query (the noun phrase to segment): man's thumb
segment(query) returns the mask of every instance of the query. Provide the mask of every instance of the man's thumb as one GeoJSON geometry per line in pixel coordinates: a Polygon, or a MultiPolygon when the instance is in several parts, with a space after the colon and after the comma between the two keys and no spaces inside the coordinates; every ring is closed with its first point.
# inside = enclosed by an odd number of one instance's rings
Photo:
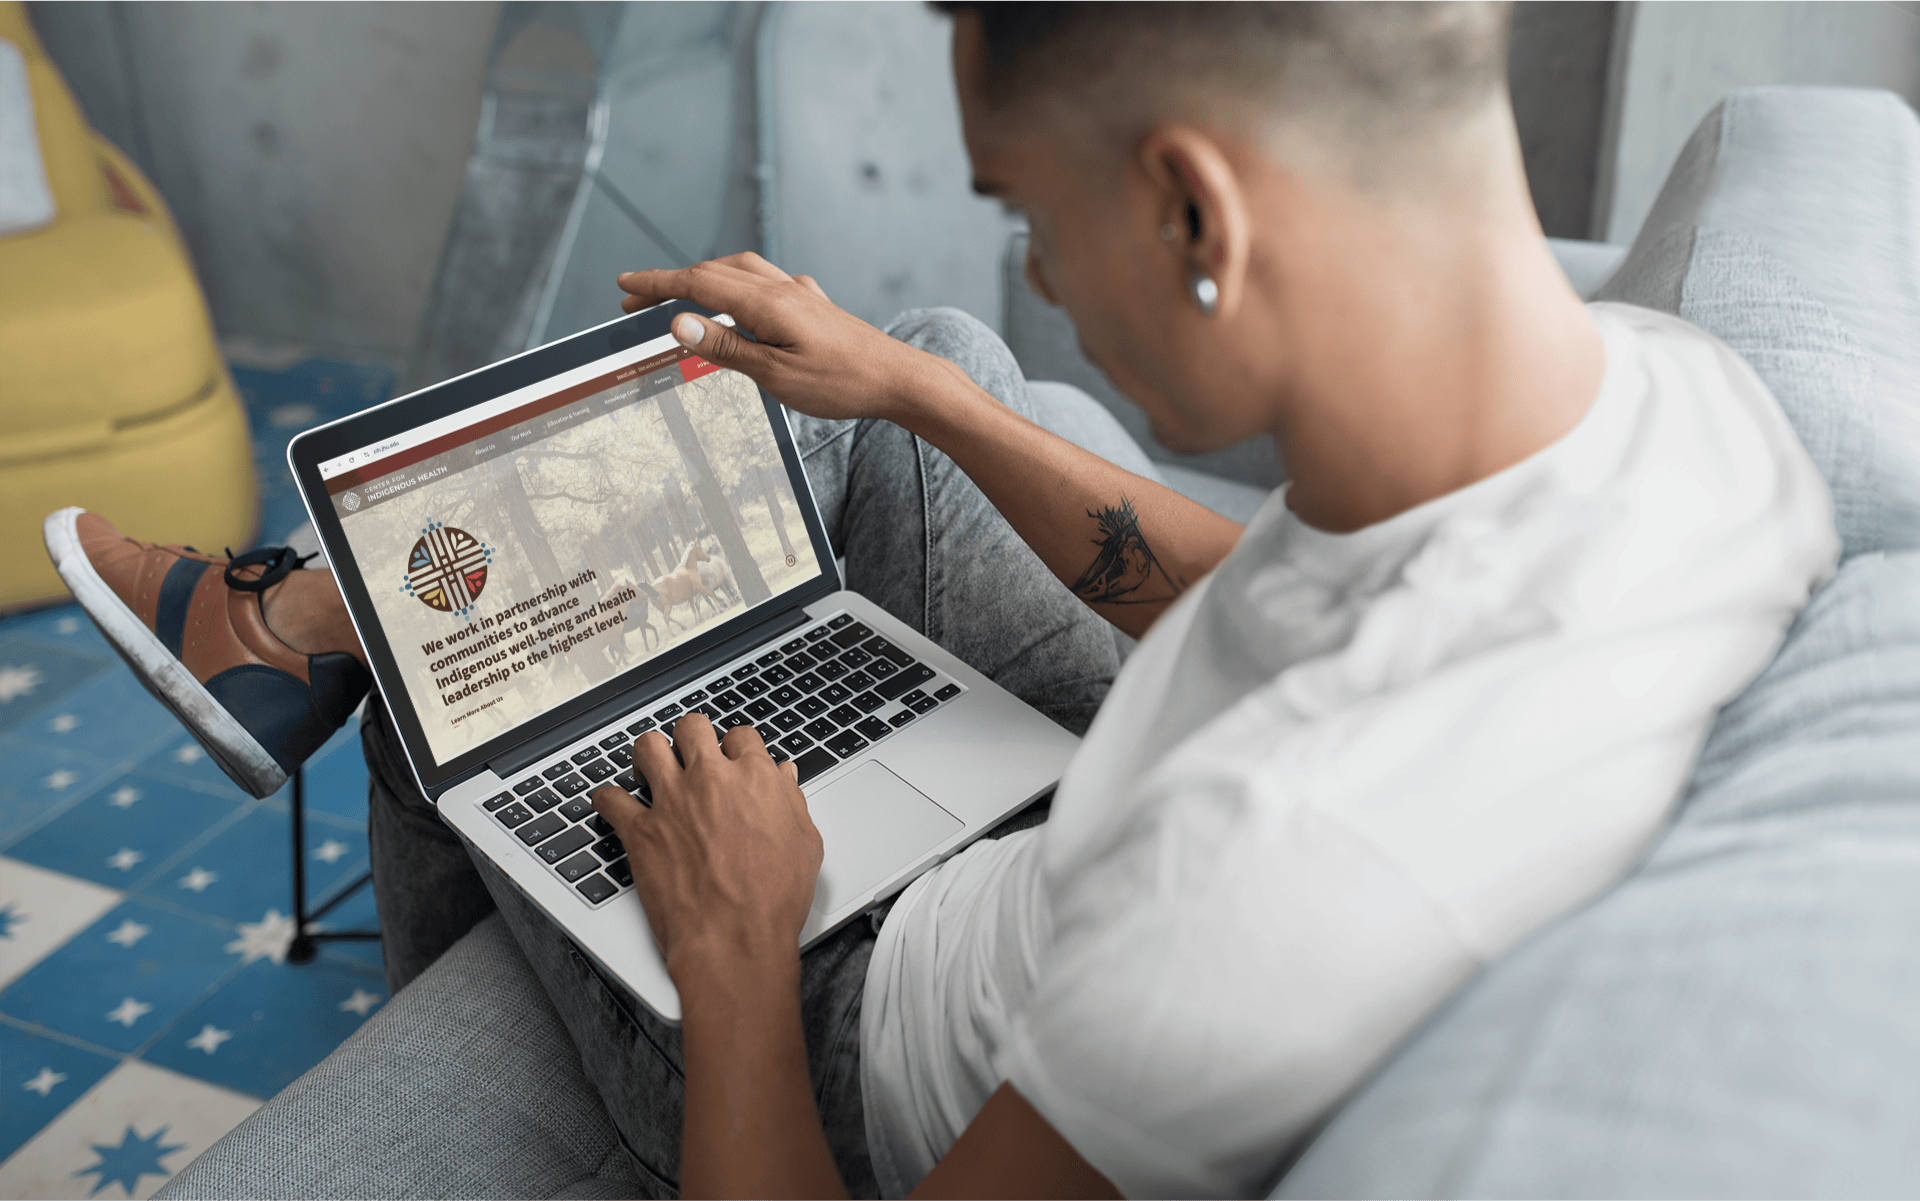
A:
{"type": "Polygon", "coordinates": [[[724,366],[735,366],[746,352],[750,343],[730,327],[687,312],[675,318],[671,328],[674,337],[684,346],[711,362],[724,366]]]}

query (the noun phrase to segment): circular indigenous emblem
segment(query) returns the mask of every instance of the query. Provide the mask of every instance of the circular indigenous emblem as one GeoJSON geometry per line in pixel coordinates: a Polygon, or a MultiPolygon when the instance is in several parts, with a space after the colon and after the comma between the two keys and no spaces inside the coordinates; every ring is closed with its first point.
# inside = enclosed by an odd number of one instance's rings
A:
{"type": "Polygon", "coordinates": [[[467,532],[441,523],[431,523],[421,533],[408,557],[406,574],[402,589],[434,610],[465,615],[483,591],[487,581],[491,549],[467,532]]]}
{"type": "Polygon", "coordinates": [[[349,491],[343,494],[341,501],[342,506],[349,512],[356,511],[362,503],[357,493],[349,491]]]}

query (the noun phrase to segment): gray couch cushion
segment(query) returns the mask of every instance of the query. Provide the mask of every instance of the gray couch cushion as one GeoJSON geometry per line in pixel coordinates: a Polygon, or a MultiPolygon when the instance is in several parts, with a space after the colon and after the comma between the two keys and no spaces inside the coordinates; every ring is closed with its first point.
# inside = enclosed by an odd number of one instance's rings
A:
{"type": "Polygon", "coordinates": [[[223,1197],[423,1197],[612,1198],[671,1193],[663,1184],[645,1184],[579,1065],[578,1053],[502,919],[496,914],[482,922],[324,1061],[299,1079],[169,1181],[157,1196],[168,1198],[223,1197]]]}
{"type": "MultiPolygon", "coordinates": [[[[1690,145],[1654,212],[1672,223],[1643,233],[1606,295],[1679,312],[1735,346],[1767,381],[1831,484],[1849,560],[1797,622],[1776,662],[1719,716],[1673,825],[1627,881],[1505,956],[1430,1021],[1336,1118],[1282,1182],[1279,1195],[1910,1195],[1920,1175],[1920,950],[1920,606],[1920,553],[1881,553],[1912,542],[1895,472],[1917,470],[1898,438],[1900,356],[1911,353],[1851,319],[1882,301],[1897,309],[1920,283],[1912,255],[1897,273],[1864,262],[1853,276],[1864,297],[1840,288],[1828,255],[1879,253],[1854,233],[1822,241],[1820,223],[1774,210],[1833,201],[1828,181],[1797,191],[1795,181],[1834,167],[1833,143],[1911,157],[1920,140],[1911,110],[1820,88],[1731,96],[1690,145]],[[1729,130],[1768,153],[1727,152],[1729,130]]],[[[1879,221],[1896,245],[1920,228],[1919,189],[1852,197],[1840,218],[1879,221]]]]}

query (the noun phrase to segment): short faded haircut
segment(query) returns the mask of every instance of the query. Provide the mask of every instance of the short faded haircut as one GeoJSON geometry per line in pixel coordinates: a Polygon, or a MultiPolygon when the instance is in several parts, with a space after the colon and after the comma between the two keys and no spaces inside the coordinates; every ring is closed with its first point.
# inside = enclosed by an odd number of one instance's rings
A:
{"type": "Polygon", "coordinates": [[[1505,89],[1510,3],[1426,3],[1303,2],[1125,3],[1004,3],[937,0],[931,7],[948,14],[977,12],[984,41],[987,99],[996,111],[1043,99],[1062,107],[1091,102],[1101,123],[1141,124],[1205,92],[1263,105],[1280,121],[1303,124],[1349,145],[1374,145],[1421,134],[1481,108],[1505,89]]]}

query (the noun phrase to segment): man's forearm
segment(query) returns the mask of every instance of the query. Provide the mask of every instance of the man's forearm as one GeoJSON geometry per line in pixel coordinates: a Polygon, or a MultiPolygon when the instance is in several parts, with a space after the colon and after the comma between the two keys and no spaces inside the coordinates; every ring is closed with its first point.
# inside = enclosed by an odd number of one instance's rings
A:
{"type": "Polygon", "coordinates": [[[798,1000],[798,957],[789,964],[733,966],[724,972],[692,973],[681,987],[684,1014],[685,1106],[680,1176],[683,1197],[844,1197],[845,1191],[826,1144],[810,1082],[798,1000]]]}
{"type": "Polygon", "coordinates": [[[935,358],[893,415],[895,421],[947,454],[975,483],[1056,576],[1099,613],[1128,634],[1139,637],[1171,602],[1228,554],[1243,528],[1156,482],[1123,469],[1009,411],[952,364],[935,358]]]}

